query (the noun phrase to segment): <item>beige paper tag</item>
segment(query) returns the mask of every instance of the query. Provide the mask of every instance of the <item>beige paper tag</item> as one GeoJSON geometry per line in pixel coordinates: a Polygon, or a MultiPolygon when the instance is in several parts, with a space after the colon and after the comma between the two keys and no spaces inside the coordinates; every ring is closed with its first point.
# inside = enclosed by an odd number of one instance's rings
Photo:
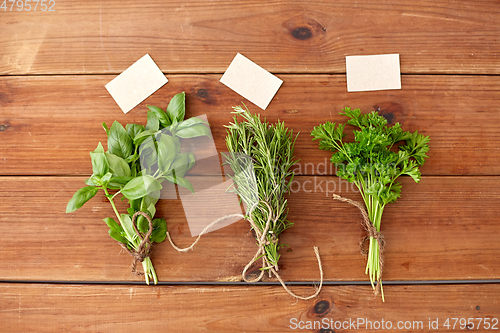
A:
{"type": "Polygon", "coordinates": [[[125,114],[128,112],[168,82],[168,80],[150,56],[147,54],[140,59],[127,69],[111,81],[105,87],[125,114]]]}
{"type": "Polygon", "coordinates": [[[220,80],[220,82],[250,101],[262,109],[265,110],[280,87],[283,81],[242,55],[238,53],[233,60],[220,80]]]}
{"type": "Polygon", "coordinates": [[[399,54],[385,54],[383,55],[353,56],[346,56],[347,92],[383,90],[396,89],[401,89],[401,80],[400,69],[399,54]]]}

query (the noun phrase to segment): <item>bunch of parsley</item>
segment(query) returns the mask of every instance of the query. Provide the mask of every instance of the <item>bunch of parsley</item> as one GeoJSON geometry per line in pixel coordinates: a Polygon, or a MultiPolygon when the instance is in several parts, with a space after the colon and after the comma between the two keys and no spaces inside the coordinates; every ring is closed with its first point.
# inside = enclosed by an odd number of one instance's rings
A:
{"type": "MultiPolygon", "coordinates": [[[[345,108],[341,114],[350,118],[347,124],[356,127],[360,130],[353,130],[355,142],[344,142],[344,128],[346,124],[339,124],[327,122],[314,128],[311,134],[314,140],[319,140],[319,149],[333,151],[331,162],[337,165],[337,176],[355,184],[360,192],[366,207],[369,219],[379,233],[383,211],[386,205],[397,200],[400,196],[401,190],[401,184],[395,181],[400,176],[405,175],[410,176],[416,183],[420,181],[421,175],[419,168],[427,157],[429,138],[416,132],[412,133],[402,130],[399,123],[387,127],[387,120],[374,111],[365,115],[358,109],[345,108]]],[[[366,271],[374,288],[375,281],[383,296],[381,276],[382,269],[379,239],[370,236],[369,241],[366,271]]]]}
{"type": "MultiPolygon", "coordinates": [[[[137,212],[143,212],[151,218],[153,227],[148,244],[162,242],[166,237],[167,228],[165,218],[154,218],[156,211],[155,206],[160,197],[161,183],[165,180],[193,190],[192,184],[183,176],[194,166],[195,161],[193,153],[181,153],[181,140],[205,135],[210,136],[210,130],[204,121],[198,118],[191,118],[185,121],[185,92],[174,95],[165,111],[155,106],[148,106],[147,125],[135,124],[127,124],[125,128],[116,120],[110,128],[104,123],[102,123],[107,135],[107,152],[100,142],[95,150],[90,153],[93,174],[85,182],[87,186],[79,189],[68,203],[66,213],[72,212],[80,208],[89,200],[97,194],[98,190],[102,190],[113,208],[117,221],[109,217],[103,220],[109,227],[109,235],[132,252],[138,251],[142,240],[150,229],[149,221],[143,216],[139,215],[134,225],[132,216],[137,212]],[[129,207],[126,214],[119,214],[114,201],[117,196],[128,199],[129,207]]],[[[156,285],[158,281],[151,259],[147,255],[142,262],[146,283],[152,279],[156,285]]],[[[149,253],[150,247],[145,250],[149,253]]]]}

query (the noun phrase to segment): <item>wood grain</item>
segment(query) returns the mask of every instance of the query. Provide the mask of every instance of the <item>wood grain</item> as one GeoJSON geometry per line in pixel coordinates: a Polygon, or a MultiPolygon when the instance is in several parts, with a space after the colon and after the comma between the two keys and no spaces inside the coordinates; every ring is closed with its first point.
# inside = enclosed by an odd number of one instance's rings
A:
{"type": "MultiPolygon", "coordinates": [[[[367,112],[378,108],[388,120],[401,123],[404,129],[429,135],[431,139],[429,158],[421,171],[426,175],[500,175],[500,157],[498,124],[500,120],[500,76],[402,76],[403,90],[360,93],[347,93],[345,78],[340,75],[279,75],[285,82],[268,109],[260,113],[270,121],[282,120],[296,132],[300,132],[296,147],[296,157],[302,161],[294,170],[299,174],[334,174],[328,152],[319,151],[317,142],[312,142],[309,132],[317,125],[326,121],[346,122],[338,113],[346,106],[358,107],[367,112]]],[[[218,151],[226,151],[224,126],[232,120],[231,106],[237,105],[244,99],[219,83],[220,75],[173,75],[169,83],[125,116],[103,87],[113,76],[78,76],[0,77],[0,140],[0,175],[90,175],[89,151],[94,150],[99,141],[106,142],[106,137],[101,125],[102,121],[111,124],[115,119],[123,123],[146,122],[146,104],[155,105],[165,108],[170,98],[180,91],[187,91],[187,117],[207,114],[218,151]]],[[[260,112],[258,108],[246,101],[252,112],[260,112]]]]}
{"type": "MultiPolygon", "coordinates": [[[[500,280],[498,235],[500,210],[500,133],[500,68],[498,64],[500,25],[498,0],[474,0],[300,1],[172,1],[55,1],[54,12],[36,11],[0,11],[0,332],[284,332],[295,331],[334,332],[353,331],[352,327],[320,329],[319,320],[341,323],[347,320],[391,321],[393,328],[372,331],[395,331],[399,321],[423,326],[396,330],[409,332],[438,331],[463,332],[466,328],[445,329],[446,318],[500,318],[500,286],[486,280],[500,280]],[[64,214],[67,202],[91,172],[89,152],[106,139],[101,122],[146,123],[146,104],[166,107],[169,99],[180,91],[187,91],[187,117],[208,114],[217,151],[225,151],[223,126],[231,121],[231,107],[242,101],[274,123],[278,119],[300,134],[296,147],[297,166],[289,202],[289,220],[295,224],[279,237],[288,247],[281,250],[280,273],[285,282],[318,283],[319,277],[313,246],[319,246],[327,283],[353,283],[351,285],[325,285],[318,298],[306,302],[293,300],[279,285],[232,283],[241,281],[241,271],[257,250],[246,220],[204,235],[193,251],[180,255],[166,242],[156,245],[152,258],[162,286],[143,286],[143,278],[130,273],[131,258],[108,235],[102,218],[114,215],[102,192],[74,214],[64,214]],[[391,122],[401,122],[404,128],[431,136],[431,148],[420,185],[404,178],[402,198],[386,208],[381,229],[387,241],[384,280],[385,303],[373,295],[370,285],[352,285],[359,280],[366,283],[365,260],[358,251],[358,242],[364,235],[356,208],[330,199],[333,192],[359,201],[360,197],[350,185],[333,176],[328,152],[319,151],[309,134],[313,127],[325,121],[344,122],[338,113],[344,106],[379,111],[391,122]],[[171,81],[125,116],[103,86],[148,52],[171,81]],[[400,53],[403,90],[346,93],[345,55],[400,53]],[[267,110],[262,111],[218,82],[221,76],[238,51],[285,81],[267,110]],[[482,284],[432,284],[436,280],[484,280],[482,284]],[[303,321],[304,330],[290,328],[292,318],[303,321]],[[429,327],[429,321],[439,319],[439,329],[429,327]],[[420,281],[428,284],[414,285],[404,281],[420,281]]],[[[183,248],[193,242],[180,199],[160,200],[157,215],[165,218],[174,241],[183,248]]],[[[207,186],[216,180],[209,166],[217,169],[218,161],[203,160],[190,172],[192,179],[207,186]]],[[[200,195],[199,215],[213,207],[212,198],[200,195]]],[[[302,296],[313,293],[313,287],[292,285],[291,289],[302,296]]],[[[123,212],[127,203],[117,204],[123,212]]],[[[485,325],[472,331],[486,331],[485,325]]]]}
{"type": "Polygon", "coordinates": [[[499,9],[497,0],[472,1],[436,1],[417,0],[373,2],[343,1],[272,1],[263,6],[261,1],[150,1],[144,2],[102,1],[58,1],[53,11],[0,11],[2,19],[0,74],[71,74],[120,73],[145,54],[149,53],[165,73],[223,73],[238,51],[273,73],[345,73],[345,55],[358,55],[400,53],[402,73],[500,74],[500,68],[496,60],[500,51],[499,36],[500,32],[499,9]]]}
{"type": "MultiPolygon", "coordinates": [[[[386,286],[386,301],[383,305],[379,299],[374,299],[370,287],[348,286],[325,286],[317,300],[296,302],[278,286],[257,287],[253,286],[165,286],[157,287],[86,285],[46,285],[0,284],[0,317],[3,333],[16,332],[135,332],[139,331],[168,332],[279,332],[305,331],[310,332],[326,332],[365,331],[370,320],[372,327],[384,324],[382,331],[427,332],[434,331],[463,332],[465,325],[460,330],[460,323],[453,329],[454,320],[451,320],[451,330],[443,326],[447,318],[489,318],[488,322],[497,322],[500,315],[498,304],[500,285],[445,285],[423,286],[386,286]],[[438,320],[439,330],[429,329],[429,323],[438,320]],[[398,323],[403,329],[397,331],[398,323]]],[[[307,293],[310,289],[306,287],[295,287],[296,292],[307,293]]],[[[482,321],[480,330],[475,328],[470,331],[486,331],[482,321]]],[[[476,326],[480,320],[474,320],[476,326]]]]}
{"type": "MultiPolygon", "coordinates": [[[[424,177],[419,185],[403,178],[403,198],[385,208],[382,229],[387,242],[384,280],[500,279],[498,236],[500,232],[499,216],[500,182],[499,177],[424,177]]],[[[131,258],[107,234],[108,227],[101,220],[114,214],[101,192],[76,213],[64,214],[67,202],[78,188],[84,185],[82,177],[0,177],[0,254],[0,280],[113,281],[143,281],[130,273],[131,258]]],[[[367,281],[364,272],[365,261],[358,249],[358,243],[363,234],[358,211],[346,203],[333,202],[326,190],[332,191],[357,200],[361,199],[345,183],[339,184],[336,177],[302,177],[297,177],[289,201],[289,219],[295,225],[283,233],[279,240],[290,247],[281,250],[280,273],[284,281],[318,281],[320,277],[312,246],[319,247],[325,273],[325,281],[367,281]]],[[[160,281],[241,281],[241,270],[253,256],[257,248],[247,222],[241,221],[203,236],[194,250],[180,255],[166,242],[157,245],[152,256],[160,281]]],[[[180,200],[160,200],[157,215],[165,218],[173,239],[181,248],[190,245],[192,241],[180,200]]],[[[200,206],[201,214],[211,205],[210,198],[206,198],[206,206],[200,206]]],[[[127,206],[122,202],[118,209],[123,212],[127,206]]]]}

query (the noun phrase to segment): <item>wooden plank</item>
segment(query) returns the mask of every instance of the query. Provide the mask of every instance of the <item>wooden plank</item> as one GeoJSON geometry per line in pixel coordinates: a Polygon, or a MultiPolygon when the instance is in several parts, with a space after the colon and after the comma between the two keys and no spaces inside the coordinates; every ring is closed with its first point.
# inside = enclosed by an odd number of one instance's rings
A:
{"type": "Polygon", "coordinates": [[[380,3],[351,1],[315,1],[271,2],[262,7],[261,1],[197,1],[185,2],[156,0],[143,3],[116,1],[71,1],[57,2],[52,11],[0,11],[2,19],[0,42],[0,74],[74,74],[117,73],[121,72],[146,53],[150,53],[163,71],[169,73],[222,73],[238,51],[269,70],[278,73],[345,73],[345,55],[400,53],[402,73],[500,74],[496,59],[500,50],[498,41],[500,13],[497,0],[467,1],[385,1],[380,3]]]}
{"type": "MultiPolygon", "coordinates": [[[[379,108],[389,120],[400,122],[406,130],[417,130],[431,137],[430,158],[421,171],[427,175],[500,175],[500,151],[498,144],[500,137],[497,125],[500,121],[500,76],[402,76],[403,90],[371,92],[365,94],[347,93],[345,78],[339,75],[280,75],[285,82],[268,109],[259,113],[273,122],[280,119],[296,132],[301,131],[296,146],[296,157],[301,160],[300,167],[294,168],[297,173],[313,175],[335,172],[329,162],[330,153],[318,150],[318,143],[311,141],[310,132],[314,126],[327,121],[344,122],[345,118],[338,115],[344,106],[358,107],[367,112],[379,108]]],[[[207,114],[218,151],[226,151],[224,126],[232,120],[231,106],[237,105],[244,99],[218,82],[220,75],[172,75],[168,84],[127,115],[123,114],[104,88],[112,76],[0,77],[0,131],[1,144],[0,149],[0,175],[88,175],[90,171],[90,158],[88,152],[95,149],[98,141],[106,142],[106,136],[100,125],[103,121],[109,124],[115,121],[146,123],[146,103],[166,108],[169,98],[181,91],[187,91],[187,117],[207,114]]],[[[260,112],[258,108],[248,102],[251,112],[260,112]]]]}
{"type": "MultiPolygon", "coordinates": [[[[369,287],[351,286],[326,286],[317,299],[296,302],[278,286],[255,287],[249,286],[171,286],[151,287],[133,286],[0,284],[0,317],[3,332],[106,332],[110,331],[129,332],[145,331],[186,332],[286,332],[292,331],[323,332],[365,331],[379,327],[378,331],[428,332],[432,331],[463,332],[469,317],[474,324],[472,331],[487,331],[484,319],[490,324],[489,329],[498,329],[500,285],[469,285],[389,286],[385,287],[386,303],[374,298],[369,287]],[[456,322],[452,318],[465,318],[465,322],[456,322]],[[444,325],[449,317],[449,330],[444,325]],[[479,319],[473,318],[483,318],[478,330],[479,319]]],[[[298,293],[308,294],[310,287],[295,287],[298,293]]]]}
{"type": "MultiPolygon", "coordinates": [[[[500,177],[424,177],[419,185],[403,178],[403,198],[385,208],[382,230],[387,241],[384,280],[397,280],[500,279],[500,266],[496,263],[500,253],[498,245],[500,206],[500,177]]],[[[83,177],[0,177],[0,254],[0,280],[123,281],[143,281],[130,273],[131,258],[107,234],[108,227],[101,221],[103,217],[113,216],[112,210],[101,192],[76,213],[64,214],[65,207],[74,192],[83,185],[83,177]]],[[[292,193],[289,197],[289,220],[296,224],[283,233],[279,240],[290,247],[281,250],[280,273],[284,281],[319,281],[319,273],[313,250],[314,245],[319,247],[327,281],[367,281],[364,271],[365,261],[358,250],[358,241],[364,236],[358,211],[350,205],[332,201],[326,187],[328,181],[328,190],[358,200],[360,195],[355,193],[345,183],[339,184],[336,177],[301,177],[296,178],[292,193]]],[[[180,255],[166,242],[157,245],[152,256],[160,281],[240,281],[242,269],[253,256],[257,248],[247,222],[241,221],[203,236],[195,250],[180,255]]],[[[183,247],[190,245],[192,241],[180,200],[160,200],[157,215],[166,218],[168,227],[176,244],[183,247]]],[[[124,211],[126,204],[122,202],[118,210],[124,211]]],[[[211,205],[208,197],[205,205],[211,205]]]]}

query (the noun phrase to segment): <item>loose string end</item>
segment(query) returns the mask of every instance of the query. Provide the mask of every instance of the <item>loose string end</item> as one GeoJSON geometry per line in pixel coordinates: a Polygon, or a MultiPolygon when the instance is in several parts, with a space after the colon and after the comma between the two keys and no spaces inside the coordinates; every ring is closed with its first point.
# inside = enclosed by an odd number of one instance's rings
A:
{"type": "Polygon", "coordinates": [[[320,273],[320,282],[319,287],[314,286],[316,290],[314,294],[306,297],[301,296],[297,295],[290,290],[285,284],[278,273],[272,268],[271,269],[273,273],[279,281],[287,293],[296,299],[307,300],[314,298],[318,296],[322,288],[323,283],[324,275],[323,269],[318,247],[314,246],[313,248],[318,262],[318,265],[320,273]]]}
{"type": "Polygon", "coordinates": [[[171,237],[169,231],[166,232],[166,235],[172,247],[179,252],[185,253],[186,252],[190,250],[193,250],[195,245],[197,244],[203,234],[205,234],[208,230],[221,221],[225,220],[229,218],[233,218],[237,217],[239,218],[243,218],[245,217],[241,214],[230,214],[232,215],[227,215],[217,219],[212,222],[204,228],[202,232],[201,232],[193,243],[189,246],[185,248],[180,248],[176,246],[171,237]]]}
{"type": "Polygon", "coordinates": [[[197,241],[196,241],[190,246],[186,248],[180,248],[177,246],[176,246],[171,237],[169,232],[167,230],[166,234],[167,238],[169,241],[172,247],[179,252],[185,253],[186,252],[190,249],[193,249],[194,246],[197,241]]]}

